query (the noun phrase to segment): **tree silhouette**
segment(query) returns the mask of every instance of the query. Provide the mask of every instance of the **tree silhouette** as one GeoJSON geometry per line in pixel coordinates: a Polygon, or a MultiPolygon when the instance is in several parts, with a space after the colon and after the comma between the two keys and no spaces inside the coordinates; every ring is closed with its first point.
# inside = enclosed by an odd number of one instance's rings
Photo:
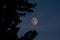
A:
{"type": "Polygon", "coordinates": [[[6,39],[4,40],[33,40],[33,37],[34,39],[37,34],[36,30],[31,30],[25,34],[25,35],[20,38],[17,37],[17,32],[18,32],[20,28],[16,27],[18,24],[19,23],[21,23],[23,21],[20,19],[19,18],[26,15],[25,11],[28,12],[33,12],[33,8],[37,5],[35,4],[28,3],[28,0],[0,0],[0,20],[1,18],[0,23],[0,28],[1,32],[0,30],[1,35],[0,36],[1,36],[0,40],[2,39],[2,40],[6,39]],[[18,14],[17,11],[20,11],[18,14]],[[23,12],[25,13],[20,13],[23,12]]]}

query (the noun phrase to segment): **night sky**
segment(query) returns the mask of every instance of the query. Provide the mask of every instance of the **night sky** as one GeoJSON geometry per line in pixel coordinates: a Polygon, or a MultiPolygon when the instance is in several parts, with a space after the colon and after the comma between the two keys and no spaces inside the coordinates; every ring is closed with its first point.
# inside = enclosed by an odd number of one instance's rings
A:
{"type": "Polygon", "coordinates": [[[27,32],[30,30],[34,30],[35,29],[38,33],[38,34],[34,40],[60,40],[60,0],[29,0],[30,3],[37,3],[37,5],[34,9],[33,11],[35,12],[31,13],[26,13],[26,16],[21,18],[23,21],[22,23],[17,26],[20,26],[21,27],[20,31],[18,33],[18,37],[19,35],[22,36],[27,32]],[[33,25],[31,21],[33,17],[36,17],[38,20],[39,21],[37,25],[33,25]]]}

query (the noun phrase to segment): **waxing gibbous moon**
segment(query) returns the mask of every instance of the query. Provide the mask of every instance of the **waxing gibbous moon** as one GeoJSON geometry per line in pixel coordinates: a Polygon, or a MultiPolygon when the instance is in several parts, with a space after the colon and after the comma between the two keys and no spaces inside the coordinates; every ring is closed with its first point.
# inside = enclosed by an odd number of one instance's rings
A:
{"type": "Polygon", "coordinates": [[[38,19],[34,17],[33,19],[32,17],[32,23],[33,25],[37,25],[38,21],[38,19]]]}

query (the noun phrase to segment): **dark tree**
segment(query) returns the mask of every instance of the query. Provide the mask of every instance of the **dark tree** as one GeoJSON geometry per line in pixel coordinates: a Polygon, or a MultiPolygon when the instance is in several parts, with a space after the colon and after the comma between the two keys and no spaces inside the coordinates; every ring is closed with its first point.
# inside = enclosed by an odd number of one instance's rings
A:
{"type": "Polygon", "coordinates": [[[36,30],[31,30],[25,34],[25,35],[20,38],[17,37],[17,32],[18,32],[20,28],[15,27],[19,24],[17,23],[21,23],[23,21],[20,19],[19,18],[26,15],[26,13],[24,13],[25,11],[28,12],[33,12],[33,8],[37,5],[35,4],[28,3],[28,0],[0,0],[0,31],[1,29],[0,34],[1,32],[0,37],[1,37],[0,40],[33,40],[33,37],[34,39],[37,34],[36,30]],[[17,13],[17,11],[20,11],[20,13],[17,13]],[[23,13],[22,14],[22,12],[23,12],[23,13]]]}

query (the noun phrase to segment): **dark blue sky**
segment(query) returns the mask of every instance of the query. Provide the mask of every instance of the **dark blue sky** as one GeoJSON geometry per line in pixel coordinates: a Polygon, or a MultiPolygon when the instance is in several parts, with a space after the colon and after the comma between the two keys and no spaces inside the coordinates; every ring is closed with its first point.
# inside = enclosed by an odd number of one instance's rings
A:
{"type": "Polygon", "coordinates": [[[34,12],[32,13],[27,13],[25,17],[21,19],[24,21],[20,24],[18,25],[22,28],[21,29],[18,33],[18,35],[22,35],[23,37],[23,33],[24,34],[28,31],[32,29],[33,31],[34,29],[37,30],[38,34],[36,38],[34,39],[37,40],[60,40],[60,0],[29,0],[30,3],[37,3],[37,5],[34,9],[34,12]],[[33,23],[32,25],[31,20],[34,16],[37,17],[38,21],[39,21],[37,25],[35,26],[33,26],[33,23]]]}

